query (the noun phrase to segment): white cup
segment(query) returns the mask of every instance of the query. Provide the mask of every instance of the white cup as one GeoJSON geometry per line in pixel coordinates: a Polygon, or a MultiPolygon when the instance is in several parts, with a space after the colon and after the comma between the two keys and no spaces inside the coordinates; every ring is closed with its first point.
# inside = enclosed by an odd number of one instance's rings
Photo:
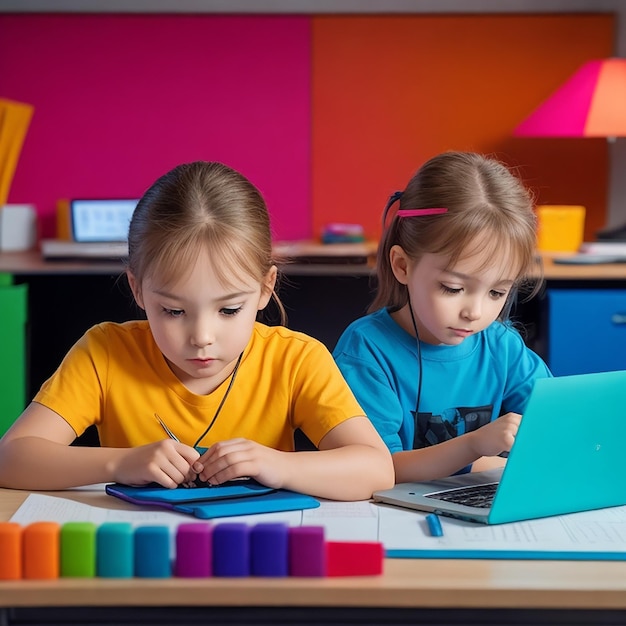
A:
{"type": "Polygon", "coordinates": [[[33,205],[26,204],[22,205],[14,204],[8,204],[0,207],[0,251],[22,251],[29,250],[35,247],[37,236],[37,215],[33,205]]]}

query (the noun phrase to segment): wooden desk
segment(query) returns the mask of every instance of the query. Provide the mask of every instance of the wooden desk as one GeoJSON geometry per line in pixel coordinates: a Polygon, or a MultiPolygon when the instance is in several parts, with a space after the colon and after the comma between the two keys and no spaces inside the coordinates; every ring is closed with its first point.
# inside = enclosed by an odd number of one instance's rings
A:
{"type": "Polygon", "coordinates": [[[581,265],[563,264],[555,263],[554,260],[558,255],[544,255],[542,259],[546,281],[621,281],[626,280],[626,263],[601,264],[593,265],[581,265]]]}
{"type": "MultiPolygon", "coordinates": [[[[301,579],[186,579],[154,580],[62,579],[58,581],[0,582],[0,624],[18,623],[89,622],[164,624],[238,623],[271,624],[351,623],[512,624],[626,624],[626,563],[592,562],[429,560],[389,560],[385,564],[385,575],[373,578],[301,579]]],[[[38,352],[31,357],[42,370],[35,385],[56,366],[67,348],[90,323],[115,318],[104,305],[112,296],[111,285],[122,268],[120,263],[45,262],[35,253],[0,253],[0,270],[23,278],[33,285],[31,309],[42,314],[41,321],[31,320],[31,343],[38,352]],[[72,323],[66,337],[60,331],[67,316],[72,323]],[[93,291],[85,295],[80,291],[96,281],[93,291]],[[43,345],[49,362],[43,361],[43,345]]],[[[285,294],[297,293],[297,304],[291,304],[290,318],[298,320],[298,311],[304,310],[319,324],[327,316],[329,323],[341,328],[345,319],[362,314],[370,296],[369,283],[372,267],[292,264],[286,272],[293,284],[284,286],[285,294]],[[360,300],[354,297],[354,284],[359,285],[360,300]],[[327,304],[328,310],[316,308],[327,304]]],[[[618,284],[626,278],[626,265],[578,266],[556,265],[546,256],[544,263],[547,282],[607,282],[618,284]]],[[[19,491],[0,490],[0,519],[7,519],[28,494],[19,491]]],[[[98,505],[97,494],[62,492],[55,494],[98,505]]],[[[132,313],[127,303],[119,318],[132,313]]],[[[330,344],[334,338],[335,328],[328,334],[330,344]]],[[[103,494],[108,507],[115,505],[103,494]]]]}
{"type": "MultiPolygon", "coordinates": [[[[0,623],[4,625],[16,620],[29,618],[38,623],[62,622],[81,615],[81,624],[107,616],[116,622],[170,623],[218,623],[227,616],[236,620],[227,623],[323,623],[330,619],[332,623],[416,623],[425,618],[430,624],[531,624],[626,624],[626,562],[592,562],[386,559],[383,576],[312,579],[220,578],[192,579],[61,579],[54,581],[0,581],[0,623]]],[[[112,499],[104,494],[76,490],[53,493],[92,505],[132,509],[132,505],[112,499]]],[[[0,520],[8,520],[29,492],[0,489],[0,520]]]]}
{"type": "MultiPolygon", "coordinates": [[[[331,244],[325,245],[309,242],[277,244],[274,248],[274,253],[282,272],[288,274],[345,275],[371,275],[374,265],[377,245],[372,242],[360,244],[331,244]]],[[[123,262],[114,260],[91,260],[69,259],[45,260],[37,249],[24,252],[0,252],[0,272],[16,275],[111,274],[119,274],[124,270],[123,262]]]]}
{"type": "MultiPolygon", "coordinates": [[[[89,261],[67,260],[45,261],[37,250],[23,252],[0,252],[0,272],[16,275],[48,275],[81,274],[95,275],[102,274],[119,274],[123,269],[123,263],[114,261],[89,261]]],[[[281,264],[281,270],[287,274],[344,275],[372,275],[374,268],[375,247],[370,244],[364,248],[369,258],[368,263],[360,264],[331,263],[332,255],[325,252],[329,249],[333,250],[332,245],[325,246],[313,244],[307,244],[299,248],[284,246],[277,249],[286,259],[293,255],[288,263],[281,264]],[[297,254],[308,258],[316,256],[316,251],[323,251],[327,262],[321,263],[299,263],[297,254]]],[[[546,280],[570,280],[574,281],[597,280],[626,280],[626,263],[593,265],[570,265],[554,263],[554,259],[559,255],[543,255],[542,260],[546,280]]]]}

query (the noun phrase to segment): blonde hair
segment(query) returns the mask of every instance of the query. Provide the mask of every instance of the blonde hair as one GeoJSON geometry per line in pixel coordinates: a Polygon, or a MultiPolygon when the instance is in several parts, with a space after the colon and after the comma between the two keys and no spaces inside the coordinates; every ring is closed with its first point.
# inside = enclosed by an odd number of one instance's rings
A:
{"type": "Polygon", "coordinates": [[[399,209],[446,208],[446,213],[411,217],[399,217],[395,213],[382,234],[377,256],[377,292],[368,312],[386,307],[393,311],[402,308],[408,301],[407,287],[396,280],[390,264],[390,249],[398,244],[411,260],[418,261],[426,253],[446,255],[451,268],[463,253],[471,253],[486,250],[487,263],[496,251],[507,249],[513,264],[518,268],[515,290],[532,285],[530,298],[541,288],[540,267],[536,260],[536,217],[530,192],[506,166],[494,159],[472,152],[446,152],[432,158],[423,165],[409,182],[405,190],[392,195],[384,211],[383,224],[387,219],[392,205],[399,198],[399,209]]]}
{"type": "MultiPolygon", "coordinates": [[[[192,268],[199,251],[204,248],[208,252],[219,280],[227,285],[242,273],[261,283],[274,264],[272,256],[272,240],[269,214],[264,200],[258,189],[243,175],[221,163],[198,161],[178,166],[160,177],[145,193],[138,203],[130,222],[128,242],[129,246],[128,267],[140,285],[146,276],[158,276],[164,285],[182,276],[192,268]]],[[[281,323],[285,323],[286,317],[284,308],[274,290],[271,295],[279,310],[281,323]]]]}

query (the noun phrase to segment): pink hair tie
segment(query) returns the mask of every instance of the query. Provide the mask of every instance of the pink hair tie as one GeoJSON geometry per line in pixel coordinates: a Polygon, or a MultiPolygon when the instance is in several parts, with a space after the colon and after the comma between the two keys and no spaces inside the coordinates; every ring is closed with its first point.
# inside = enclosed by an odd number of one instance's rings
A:
{"type": "Polygon", "coordinates": [[[449,210],[446,208],[425,208],[421,209],[399,209],[397,212],[398,217],[404,218],[405,217],[410,217],[434,215],[442,214],[447,212],[449,210]]]}

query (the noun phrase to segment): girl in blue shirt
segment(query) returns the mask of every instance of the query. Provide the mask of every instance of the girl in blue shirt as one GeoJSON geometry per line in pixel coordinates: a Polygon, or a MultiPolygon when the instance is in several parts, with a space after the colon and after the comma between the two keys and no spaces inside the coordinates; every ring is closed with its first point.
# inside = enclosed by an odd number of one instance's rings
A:
{"type": "Polygon", "coordinates": [[[543,360],[528,348],[507,317],[518,292],[526,287],[532,297],[540,286],[540,267],[536,260],[536,219],[530,194],[519,179],[500,162],[475,153],[449,152],[434,157],[422,166],[403,191],[392,195],[383,214],[384,230],[378,251],[376,295],[368,315],[352,323],[343,333],[334,350],[335,359],[361,405],[393,454],[397,482],[429,480],[468,470],[478,471],[503,465],[513,442],[535,379],[552,375],[543,360]],[[400,208],[391,212],[398,200],[400,208]]]}

